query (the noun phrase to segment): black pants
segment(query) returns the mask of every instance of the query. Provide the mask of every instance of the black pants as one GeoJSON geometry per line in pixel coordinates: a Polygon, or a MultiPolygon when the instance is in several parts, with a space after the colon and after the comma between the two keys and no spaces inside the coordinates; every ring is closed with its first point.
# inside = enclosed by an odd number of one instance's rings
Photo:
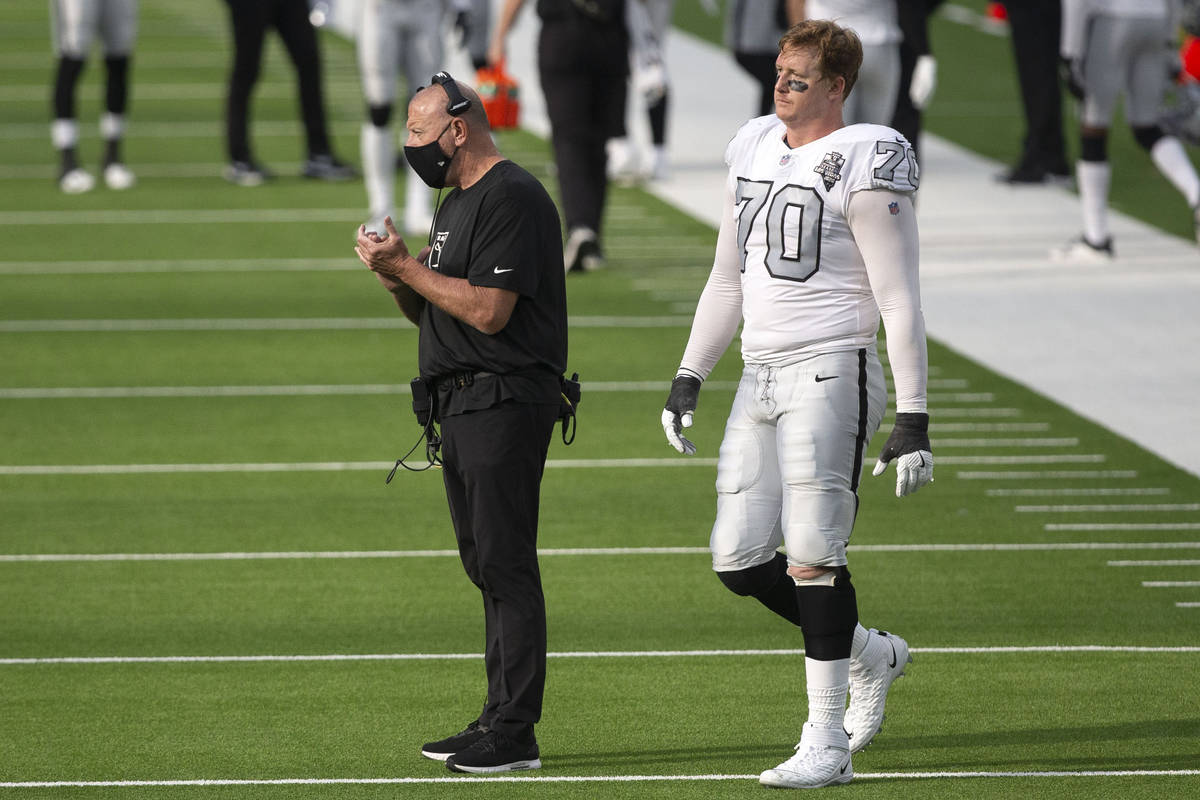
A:
{"type": "Polygon", "coordinates": [[[558,410],[557,406],[507,402],[485,410],[449,416],[442,419],[443,453],[443,478],[462,563],[470,580],[481,590],[485,615],[485,665],[488,683],[487,697],[479,722],[508,736],[525,734],[540,719],[546,672],[546,630],[545,607],[536,550],[540,485],[548,447],[558,410]]]}
{"type": "Polygon", "coordinates": [[[745,71],[759,83],[760,88],[758,108],[758,115],[763,116],[771,113],[774,106],[774,88],[778,78],[775,70],[776,54],[770,54],[743,52],[739,51],[734,53],[735,60],[745,71]]]}
{"type": "Polygon", "coordinates": [[[1010,0],[1006,4],[1010,26],[1018,79],[1027,126],[1019,167],[1041,169],[1062,174],[1069,172],[1066,161],[1061,105],[1062,101],[1058,67],[1061,24],[1061,0],[1010,0]]]}
{"type": "Polygon", "coordinates": [[[539,74],[551,127],[551,139],[560,187],[561,200],[567,230],[584,226],[600,233],[607,188],[607,139],[624,136],[628,65],[628,39],[624,25],[597,26],[582,19],[543,20],[538,43],[539,74]]]}
{"type": "Polygon", "coordinates": [[[259,77],[264,40],[268,27],[274,27],[278,31],[296,71],[301,111],[303,119],[309,157],[331,152],[323,104],[321,63],[316,33],[309,20],[309,8],[306,0],[225,0],[229,7],[234,39],[234,59],[229,81],[226,111],[227,152],[231,160],[252,161],[248,134],[249,98],[259,77]]]}

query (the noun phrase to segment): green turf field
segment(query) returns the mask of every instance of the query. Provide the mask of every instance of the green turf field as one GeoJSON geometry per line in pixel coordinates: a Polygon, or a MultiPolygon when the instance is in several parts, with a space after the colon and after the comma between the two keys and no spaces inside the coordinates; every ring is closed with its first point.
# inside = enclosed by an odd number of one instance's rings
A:
{"type": "MultiPolygon", "coordinates": [[[[220,125],[227,43],[221,4],[143,0],[127,158],[141,178],[134,191],[67,197],[57,191],[46,123],[50,66],[45,3],[29,1],[0,7],[0,187],[0,791],[5,798],[731,798],[763,795],[753,775],[787,757],[806,715],[799,633],[755,604],[731,595],[712,575],[706,553],[717,448],[739,367],[736,351],[724,357],[702,395],[692,460],[667,448],[657,420],[710,259],[716,233],[637,189],[616,189],[609,212],[609,270],[570,278],[571,366],[585,381],[577,441],[553,444],[544,484],[541,540],[552,657],[540,741],[545,768],[514,781],[462,779],[417,754],[421,743],[459,729],[477,713],[483,691],[481,606],[456,559],[438,474],[386,474],[419,435],[403,388],[415,370],[416,335],[351,251],[365,199],[361,184],[329,185],[292,178],[301,157],[290,74],[274,41],[257,98],[254,133],[262,160],[286,176],[255,190],[222,182],[220,125]]],[[[851,557],[863,621],[906,636],[916,659],[890,696],[885,731],[853,762],[858,777],[839,798],[1155,798],[1200,796],[1200,561],[1200,479],[931,341],[931,433],[938,464],[935,484],[900,502],[891,478],[866,478],[851,557]]],[[[325,37],[334,142],[355,161],[361,108],[350,47],[325,37]]],[[[979,128],[962,112],[961,137],[997,158],[1013,153],[1020,124],[994,116],[979,128]]],[[[936,43],[953,62],[952,37],[998,77],[1010,68],[1004,40],[985,45],[939,20],[936,43]]],[[[82,156],[93,166],[101,148],[94,135],[102,71],[93,59],[81,94],[82,156]]],[[[501,148],[553,187],[546,144],[525,133],[502,134],[501,148]]],[[[946,71],[937,102],[962,110],[975,100],[946,71]]]]}

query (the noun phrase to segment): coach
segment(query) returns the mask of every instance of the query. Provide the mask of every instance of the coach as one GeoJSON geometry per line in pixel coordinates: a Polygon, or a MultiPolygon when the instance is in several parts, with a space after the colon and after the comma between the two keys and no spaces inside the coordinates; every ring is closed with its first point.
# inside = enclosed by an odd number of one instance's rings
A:
{"type": "Polygon", "coordinates": [[[393,295],[404,315],[419,326],[419,365],[422,378],[436,387],[436,404],[442,427],[444,483],[463,567],[484,598],[488,693],[481,715],[460,733],[423,746],[422,754],[460,772],[489,773],[541,767],[533,726],[540,719],[546,668],[546,621],[536,546],[540,484],[552,430],[557,419],[567,348],[565,285],[559,215],[545,189],[530,173],[498,154],[478,95],[445,73],[437,73],[433,85],[420,90],[409,104],[406,157],[418,176],[433,188],[454,187],[437,210],[430,245],[413,258],[388,217],[384,236],[360,226],[355,252],[393,295]]]}

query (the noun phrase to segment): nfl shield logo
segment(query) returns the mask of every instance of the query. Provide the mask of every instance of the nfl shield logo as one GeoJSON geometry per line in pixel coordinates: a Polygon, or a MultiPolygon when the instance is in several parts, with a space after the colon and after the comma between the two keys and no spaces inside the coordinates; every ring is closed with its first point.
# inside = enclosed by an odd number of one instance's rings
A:
{"type": "Polygon", "coordinates": [[[890,215],[899,215],[899,208],[898,203],[893,201],[889,203],[888,207],[890,215]]]}
{"type": "Polygon", "coordinates": [[[780,157],[779,164],[781,166],[786,166],[790,161],[792,157],[790,153],[786,153],[780,157]]]}

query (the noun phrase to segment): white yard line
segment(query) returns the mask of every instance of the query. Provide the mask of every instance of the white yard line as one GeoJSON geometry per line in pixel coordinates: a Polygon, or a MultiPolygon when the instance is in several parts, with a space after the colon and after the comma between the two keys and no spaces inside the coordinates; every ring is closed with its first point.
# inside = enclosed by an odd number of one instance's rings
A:
{"type": "Polygon", "coordinates": [[[1106,480],[1115,479],[1134,479],[1138,477],[1137,471],[1133,470],[1040,470],[1038,471],[960,471],[955,474],[957,478],[963,480],[1063,480],[1086,479],[1106,480]]]}
{"type": "Polygon", "coordinates": [[[1071,447],[1079,445],[1079,439],[1075,437],[1043,437],[1039,438],[984,438],[962,439],[946,439],[934,438],[932,442],[935,451],[939,448],[978,448],[997,447],[1020,448],[1055,447],[1071,447]]]}
{"type": "MultiPolygon", "coordinates": [[[[355,395],[375,395],[408,394],[411,388],[406,384],[304,384],[300,385],[242,385],[186,386],[100,387],[20,387],[0,388],[0,399],[75,399],[227,397],[355,395]]],[[[642,382],[583,382],[582,389],[590,393],[639,392],[668,392],[670,385],[669,381],[646,381],[642,382]]],[[[706,389],[731,391],[738,386],[735,382],[711,381],[706,383],[706,389]]]]}
{"type": "MultiPolygon", "coordinates": [[[[515,775],[439,777],[219,779],[135,780],[93,781],[0,781],[0,788],[127,788],[244,786],[347,785],[397,785],[489,783],[610,783],[758,781],[758,774],[634,775],[560,776],[542,774],[538,775],[515,775]]],[[[1016,778],[1031,779],[1057,778],[1152,777],[1179,777],[1200,775],[1200,770],[1184,769],[1180,770],[1046,771],[948,771],[855,773],[855,780],[910,780],[1016,778]]]]}
{"type": "MultiPolygon", "coordinates": [[[[231,473],[322,472],[390,470],[395,462],[372,462],[269,462],[245,463],[136,464],[54,465],[0,465],[0,475],[73,475],[183,473],[231,473]]],[[[651,468],[674,467],[678,468],[699,467],[710,468],[716,466],[716,458],[673,458],[591,459],[549,459],[545,468],[651,468]]]]}
{"type": "Polygon", "coordinates": [[[985,495],[991,497],[1023,497],[1046,496],[1157,496],[1170,494],[1170,488],[1091,488],[1076,487],[1058,489],[1036,488],[1008,489],[996,488],[985,489],[985,495]]]}
{"type": "MultiPolygon", "coordinates": [[[[0,658],[0,666],[143,664],[225,663],[360,662],[395,661],[445,661],[482,660],[483,653],[401,653],[351,654],[334,653],[330,654],[275,654],[237,655],[52,657],[34,658],[0,658]]],[[[1155,654],[1200,653],[1200,646],[1044,645],[1021,645],[1017,646],[979,646],[913,647],[910,652],[917,654],[960,655],[1014,654],[1046,653],[1055,654],[1090,653],[1138,653],[1155,654]]],[[[581,659],[751,657],[758,656],[803,656],[804,649],[709,649],[705,650],[590,651],[547,652],[547,658],[581,659]]]]}
{"type": "Polygon", "coordinates": [[[1146,588],[1200,588],[1200,581],[1144,581],[1140,584],[1146,588]]]}
{"type": "Polygon", "coordinates": [[[1090,532],[1105,531],[1170,531],[1200,530],[1200,523],[1056,523],[1051,523],[1043,526],[1046,531],[1086,531],[1090,532]]]}
{"type": "Polygon", "coordinates": [[[1019,513],[1105,513],[1146,512],[1191,512],[1200,511],[1200,503],[1182,503],[1178,504],[1095,504],[1073,505],[1042,505],[1016,506],[1014,510],[1019,513]]]}
{"type": "MultiPolygon", "coordinates": [[[[164,562],[259,560],[344,560],[367,559],[458,558],[457,549],[430,550],[306,551],[212,552],[40,554],[0,554],[0,563],[164,562]]],[[[1084,542],[1050,543],[1032,542],[1028,543],[973,543],[939,544],[848,545],[848,550],[855,553],[880,552],[984,552],[1125,550],[1200,549],[1200,542],[1162,542],[1140,543],[1084,542]]],[[[591,548],[539,548],[538,557],[576,556],[709,555],[709,547],[595,547],[591,548]]],[[[1173,564],[1200,563],[1187,561],[1108,562],[1110,565],[1173,564]]]]}
{"type": "Polygon", "coordinates": [[[326,259],[302,258],[263,258],[259,259],[189,259],[173,260],[9,261],[0,262],[0,275],[120,274],[141,273],[319,271],[348,271],[365,269],[357,259],[330,258],[326,259]]]}
{"type": "Polygon", "coordinates": [[[1179,560],[1110,560],[1106,564],[1111,567],[1157,567],[1166,566],[1170,567],[1179,566],[1200,566],[1200,560],[1190,559],[1183,559],[1179,560]]]}
{"type": "MultiPolygon", "coordinates": [[[[408,321],[398,316],[381,318],[360,317],[310,318],[243,318],[137,319],[12,320],[0,321],[0,333],[75,332],[131,332],[305,330],[345,330],[416,329],[408,321]]],[[[614,316],[574,316],[569,319],[569,326],[577,328],[653,328],[690,326],[692,318],[683,316],[618,317],[614,316]]]]}

